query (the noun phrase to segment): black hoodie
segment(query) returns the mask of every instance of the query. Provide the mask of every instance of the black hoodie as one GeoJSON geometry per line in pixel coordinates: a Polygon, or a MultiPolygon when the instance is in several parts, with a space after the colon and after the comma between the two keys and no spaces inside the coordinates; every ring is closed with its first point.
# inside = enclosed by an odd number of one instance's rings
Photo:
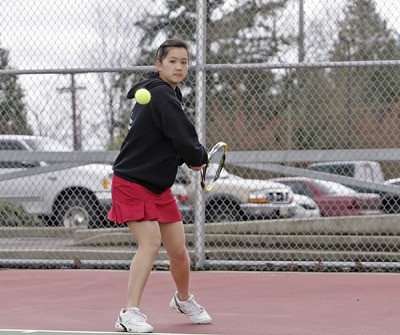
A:
{"type": "Polygon", "coordinates": [[[137,84],[129,90],[127,98],[132,99],[139,88],[145,88],[151,92],[151,101],[145,105],[135,104],[130,116],[128,133],[121,146],[121,150],[115,161],[113,168],[114,174],[124,179],[140,184],[155,193],[160,193],[173,185],[179,165],[185,163],[189,166],[200,166],[207,163],[207,153],[205,149],[199,142],[195,128],[186,115],[183,108],[181,92],[178,87],[174,90],[169,84],[161,79],[157,73],[149,72],[145,80],[137,84]]]}

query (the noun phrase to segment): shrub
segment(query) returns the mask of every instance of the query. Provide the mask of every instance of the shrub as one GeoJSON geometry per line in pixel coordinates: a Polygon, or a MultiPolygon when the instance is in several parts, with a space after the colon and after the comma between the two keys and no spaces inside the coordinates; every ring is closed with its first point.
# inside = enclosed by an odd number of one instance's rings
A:
{"type": "Polygon", "coordinates": [[[3,200],[0,200],[0,226],[44,226],[44,222],[35,215],[27,212],[21,205],[11,202],[3,200]]]}

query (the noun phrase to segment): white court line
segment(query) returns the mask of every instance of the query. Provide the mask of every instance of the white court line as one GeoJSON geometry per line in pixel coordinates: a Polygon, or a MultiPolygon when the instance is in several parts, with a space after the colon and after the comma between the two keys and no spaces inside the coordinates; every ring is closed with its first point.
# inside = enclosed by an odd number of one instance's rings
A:
{"type": "Polygon", "coordinates": [[[50,330],[37,330],[17,329],[0,329],[0,333],[3,332],[9,332],[27,334],[43,333],[46,334],[52,333],[67,334],[117,334],[121,334],[121,332],[106,332],[86,331],[70,331],[50,330]]]}
{"type": "MultiPolygon", "coordinates": [[[[6,332],[10,333],[11,332],[17,334],[19,333],[24,334],[34,334],[36,333],[41,334],[39,333],[48,334],[56,333],[63,334],[117,334],[121,335],[126,333],[120,331],[116,332],[109,332],[87,331],[70,331],[48,330],[38,330],[16,329],[0,329],[0,335],[1,335],[2,332],[6,332]]],[[[195,334],[167,333],[150,333],[153,335],[219,335],[217,334],[195,334]]]]}

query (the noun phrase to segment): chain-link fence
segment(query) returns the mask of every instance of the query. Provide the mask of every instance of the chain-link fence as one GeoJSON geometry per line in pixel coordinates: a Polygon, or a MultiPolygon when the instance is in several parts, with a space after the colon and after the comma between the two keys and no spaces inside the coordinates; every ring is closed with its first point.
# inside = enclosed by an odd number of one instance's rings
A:
{"type": "MultiPolygon", "coordinates": [[[[127,267],[137,246],[127,228],[107,221],[106,214],[110,205],[112,164],[127,129],[132,102],[126,99],[127,90],[148,71],[154,69],[154,50],[165,38],[178,37],[189,42],[191,49],[190,74],[182,85],[186,111],[196,125],[201,141],[209,148],[218,141],[225,141],[229,147],[226,169],[210,193],[200,191],[198,176],[183,166],[179,171],[173,191],[184,218],[188,246],[196,269],[306,270],[319,271],[398,271],[400,264],[399,212],[400,208],[400,156],[400,11],[395,1],[371,0],[323,0],[239,1],[211,0],[133,2],[124,0],[58,1],[37,0],[21,1],[3,0],[0,5],[0,262],[2,267],[127,267]]],[[[168,267],[168,259],[162,250],[155,266],[168,267]]]]}

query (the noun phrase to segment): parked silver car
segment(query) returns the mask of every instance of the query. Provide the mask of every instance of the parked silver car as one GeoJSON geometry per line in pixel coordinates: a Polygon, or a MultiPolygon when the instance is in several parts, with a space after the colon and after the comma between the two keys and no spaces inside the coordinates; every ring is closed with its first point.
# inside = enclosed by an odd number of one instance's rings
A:
{"type": "MultiPolygon", "coordinates": [[[[205,218],[207,222],[235,221],[261,219],[286,218],[294,216],[296,211],[296,204],[293,198],[293,193],[290,188],[285,185],[267,180],[245,179],[233,174],[229,173],[224,169],[210,192],[205,192],[205,218]],[[258,191],[263,191],[262,198],[258,196],[258,191]],[[266,192],[268,195],[268,200],[264,200],[266,192]]],[[[176,184],[184,185],[188,193],[188,202],[193,208],[195,201],[195,197],[196,183],[199,183],[199,174],[192,171],[185,167],[179,167],[178,174],[176,180],[176,184]]],[[[216,168],[216,166],[211,165],[210,169],[216,168]]]]}
{"type": "Polygon", "coordinates": [[[55,164],[47,162],[26,160],[32,152],[43,152],[62,153],[70,150],[56,140],[46,137],[22,135],[0,135],[0,153],[5,150],[20,151],[15,160],[0,160],[0,198],[21,204],[27,212],[45,217],[48,223],[68,227],[85,227],[89,228],[100,227],[106,222],[105,215],[111,204],[111,186],[112,166],[108,164],[76,164],[72,166],[64,166],[62,162],[55,164]],[[55,168],[49,170],[50,166],[55,168]]]}

